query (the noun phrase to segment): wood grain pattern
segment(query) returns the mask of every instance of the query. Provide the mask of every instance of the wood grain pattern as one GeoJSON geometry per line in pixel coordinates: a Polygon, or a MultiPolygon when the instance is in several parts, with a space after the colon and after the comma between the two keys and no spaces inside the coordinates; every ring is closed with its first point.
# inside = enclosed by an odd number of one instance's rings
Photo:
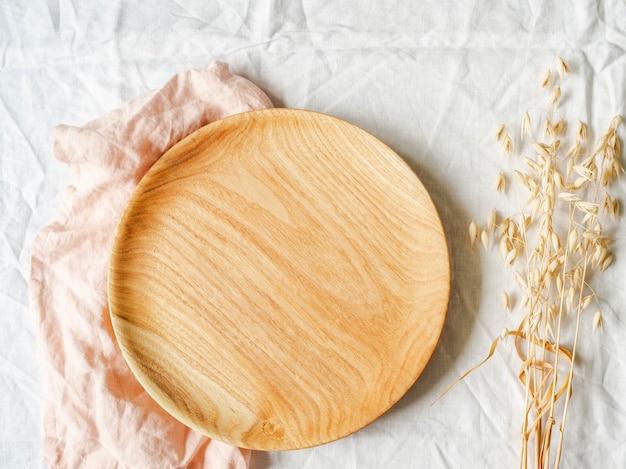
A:
{"type": "Polygon", "coordinates": [[[414,383],[433,352],[444,321],[449,292],[449,262],[444,233],[435,209],[421,182],[398,155],[368,133],[344,121],[318,113],[285,109],[272,109],[239,114],[208,125],[180,142],[163,156],[142,179],[123,216],[112,250],[109,280],[109,303],[114,330],[127,361],[143,386],[167,411],[189,426],[219,440],[246,448],[276,450],[308,447],[335,440],[362,428],[390,408],[414,383]]]}

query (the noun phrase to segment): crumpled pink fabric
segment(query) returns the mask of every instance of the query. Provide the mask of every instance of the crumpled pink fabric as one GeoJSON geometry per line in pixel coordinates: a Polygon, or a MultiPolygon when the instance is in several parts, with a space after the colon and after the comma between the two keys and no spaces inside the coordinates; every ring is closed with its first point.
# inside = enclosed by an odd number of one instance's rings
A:
{"type": "Polygon", "coordinates": [[[161,89],[134,99],[118,109],[81,127],[58,126],[54,134],[54,151],[57,159],[69,165],[72,182],[63,196],[58,218],[38,235],[32,247],[30,295],[32,308],[38,322],[40,352],[47,375],[47,396],[44,413],[44,458],[55,468],[181,468],[242,469],[249,466],[250,452],[212,440],[184,426],[159,407],[140,386],[124,360],[113,333],[107,306],[107,275],[110,246],[121,214],[139,179],[163,153],[183,137],[202,126],[231,114],[273,106],[268,97],[254,84],[230,72],[226,64],[215,62],[205,71],[186,71],[175,76],[161,89]]]}

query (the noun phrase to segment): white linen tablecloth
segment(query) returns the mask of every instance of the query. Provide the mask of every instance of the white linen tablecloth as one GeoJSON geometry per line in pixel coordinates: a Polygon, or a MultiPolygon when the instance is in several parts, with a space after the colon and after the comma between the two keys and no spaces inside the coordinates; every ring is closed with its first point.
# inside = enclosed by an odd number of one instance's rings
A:
{"type": "MultiPolygon", "coordinates": [[[[66,168],[52,157],[52,128],[58,124],[83,125],[135,96],[161,86],[175,73],[221,60],[265,91],[276,106],[303,108],[333,114],[370,131],[402,156],[426,185],[442,218],[451,251],[452,287],[448,314],[441,340],[426,370],[404,398],[386,414],[354,435],[317,448],[281,453],[253,453],[252,468],[402,468],[517,467],[523,402],[516,359],[507,346],[432,407],[431,403],[455,379],[482,359],[503,327],[515,327],[515,318],[502,311],[500,291],[514,288],[511,272],[503,269],[498,255],[470,248],[466,229],[472,218],[484,219],[499,198],[493,189],[496,175],[507,167],[493,134],[500,122],[518,126],[524,111],[545,105],[545,96],[537,84],[556,56],[565,57],[573,71],[564,86],[563,106],[569,119],[580,118],[601,132],[616,113],[626,117],[626,2],[619,0],[566,2],[407,1],[323,1],[293,2],[240,0],[205,2],[189,0],[143,2],[121,1],[32,0],[0,3],[0,468],[46,467],[41,458],[43,400],[46,392],[28,301],[30,246],[37,233],[55,218],[62,193],[70,178],[66,168]]],[[[626,374],[625,327],[626,224],[622,219],[611,234],[615,239],[615,261],[595,286],[604,314],[604,333],[591,333],[591,316],[583,322],[562,467],[626,467],[626,374]]],[[[614,194],[626,205],[624,180],[614,194]]],[[[618,132],[624,140],[626,125],[618,132]]]]}

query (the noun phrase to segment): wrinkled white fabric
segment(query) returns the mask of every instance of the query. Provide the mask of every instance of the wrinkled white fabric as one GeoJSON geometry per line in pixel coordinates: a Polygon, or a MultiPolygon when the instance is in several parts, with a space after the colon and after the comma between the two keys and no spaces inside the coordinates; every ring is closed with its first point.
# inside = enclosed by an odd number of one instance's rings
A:
{"type": "MultiPolygon", "coordinates": [[[[69,176],[52,155],[52,128],[59,123],[83,124],[148,89],[158,88],[173,74],[191,68],[205,68],[213,58],[228,61],[233,71],[258,84],[277,105],[322,111],[341,117],[375,134],[405,158],[427,187],[441,215],[450,246],[453,281],[448,317],[436,352],[417,383],[391,411],[355,435],[321,447],[286,453],[253,453],[252,468],[379,468],[516,467],[524,399],[517,380],[519,365],[506,346],[436,405],[429,406],[445,387],[485,356],[493,338],[519,317],[502,312],[501,291],[516,291],[511,272],[502,268],[499,257],[468,248],[467,227],[472,218],[485,221],[494,204],[500,210],[516,197],[515,191],[500,199],[493,189],[497,174],[509,166],[492,137],[500,122],[514,128],[526,110],[544,107],[546,98],[537,83],[557,54],[567,59],[574,73],[567,79],[561,109],[570,118],[580,117],[593,128],[602,129],[614,114],[626,115],[626,5],[622,0],[542,1],[515,2],[310,0],[306,2],[158,0],[148,3],[119,0],[97,6],[92,2],[36,0],[28,2],[4,2],[0,7],[0,373],[0,467],[35,467],[39,465],[44,371],[36,361],[35,322],[27,306],[30,246],[36,233],[54,219],[69,176]]],[[[615,262],[594,286],[604,312],[605,333],[589,335],[591,316],[584,321],[562,467],[626,467],[626,414],[622,396],[626,395],[626,366],[623,358],[626,255],[624,221],[611,232],[615,239],[615,262]]],[[[626,193],[622,185],[614,193],[624,204],[626,193]]]]}

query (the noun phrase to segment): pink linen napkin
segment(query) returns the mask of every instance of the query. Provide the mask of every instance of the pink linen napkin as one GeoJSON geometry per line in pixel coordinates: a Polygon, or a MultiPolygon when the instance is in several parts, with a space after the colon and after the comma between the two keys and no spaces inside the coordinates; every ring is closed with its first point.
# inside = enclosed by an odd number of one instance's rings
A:
{"type": "Polygon", "coordinates": [[[47,394],[44,413],[44,458],[55,468],[218,468],[242,469],[248,466],[251,453],[210,439],[184,426],[159,407],[139,385],[123,358],[113,333],[107,306],[107,275],[110,247],[119,218],[136,184],[155,161],[177,141],[203,125],[235,113],[273,106],[267,96],[252,83],[230,72],[226,64],[215,62],[205,71],[185,71],[172,78],[163,88],[132,100],[120,108],[82,127],[58,126],[54,134],[55,156],[70,167],[72,182],[64,194],[57,220],[40,232],[33,244],[30,288],[31,306],[37,318],[40,352],[47,375],[47,394]]]}

